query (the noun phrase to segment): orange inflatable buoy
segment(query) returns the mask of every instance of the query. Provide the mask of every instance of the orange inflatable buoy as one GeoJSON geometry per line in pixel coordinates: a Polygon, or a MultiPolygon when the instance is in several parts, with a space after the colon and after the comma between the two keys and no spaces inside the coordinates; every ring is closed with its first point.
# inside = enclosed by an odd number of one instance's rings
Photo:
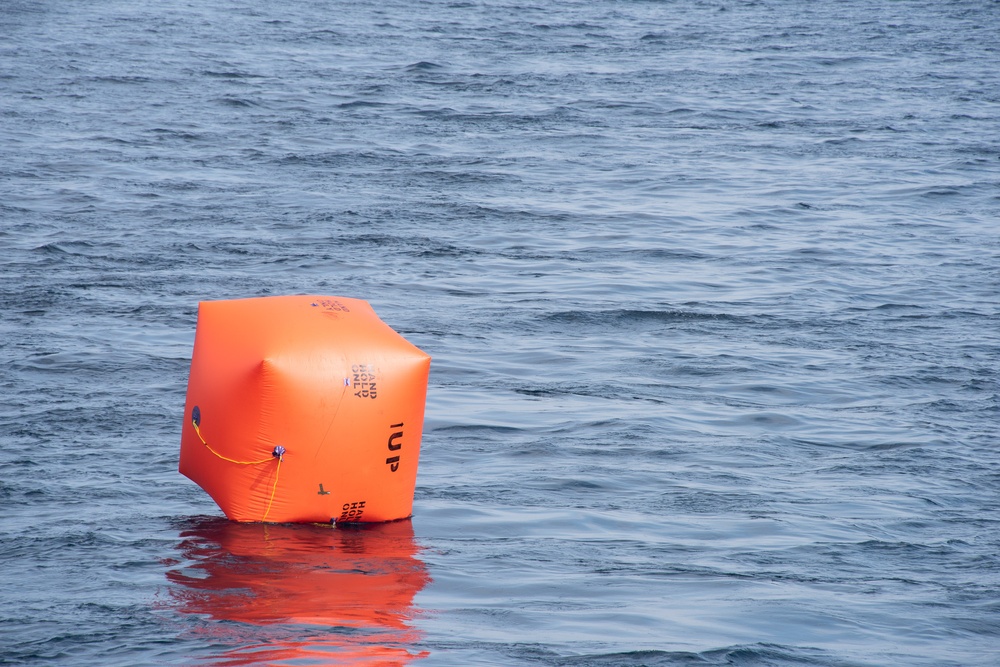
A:
{"type": "Polygon", "coordinates": [[[341,297],[289,296],[200,302],[187,396],[178,470],[201,486],[231,520],[277,522],[382,522],[411,516],[423,422],[430,358],[381,321],[366,301],[341,297]]]}

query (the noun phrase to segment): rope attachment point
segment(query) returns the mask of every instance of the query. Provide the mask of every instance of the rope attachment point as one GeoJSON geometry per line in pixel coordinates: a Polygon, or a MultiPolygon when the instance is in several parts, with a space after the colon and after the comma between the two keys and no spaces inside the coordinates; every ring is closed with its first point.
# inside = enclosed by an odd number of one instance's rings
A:
{"type": "Polygon", "coordinates": [[[274,472],[274,479],[266,509],[261,521],[266,522],[269,513],[275,496],[281,464],[284,456],[287,452],[286,448],[280,445],[275,446],[269,458],[252,461],[240,461],[223,456],[212,448],[200,431],[201,413],[199,406],[194,406],[191,417],[191,422],[195,432],[202,443],[213,455],[228,462],[240,465],[258,465],[277,459],[277,465],[274,472]]]}

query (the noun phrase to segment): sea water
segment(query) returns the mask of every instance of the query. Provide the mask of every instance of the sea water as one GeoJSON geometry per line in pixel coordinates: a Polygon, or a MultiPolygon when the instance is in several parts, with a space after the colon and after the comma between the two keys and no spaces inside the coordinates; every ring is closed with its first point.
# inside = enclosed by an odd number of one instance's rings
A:
{"type": "Polygon", "coordinates": [[[509,0],[234,2],[3,0],[0,14],[0,663],[39,665],[976,665],[1000,665],[1000,50],[1000,3],[987,1],[597,0],[537,3],[509,0]],[[366,298],[385,321],[433,357],[413,520],[369,529],[231,524],[202,490],[176,472],[185,393],[198,301],[302,293],[366,298]]]}

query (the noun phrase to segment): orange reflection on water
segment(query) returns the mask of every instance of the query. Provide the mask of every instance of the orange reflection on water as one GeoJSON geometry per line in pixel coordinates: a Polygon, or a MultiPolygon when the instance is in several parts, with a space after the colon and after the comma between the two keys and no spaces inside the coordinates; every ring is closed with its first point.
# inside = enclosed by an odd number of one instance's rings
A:
{"type": "Polygon", "coordinates": [[[195,521],[181,532],[183,559],[166,576],[175,585],[170,591],[181,611],[205,619],[203,642],[221,650],[205,661],[218,666],[257,665],[403,665],[426,654],[411,650],[421,635],[407,623],[414,615],[413,598],[430,580],[423,562],[418,557],[411,521],[332,528],[327,526],[248,524],[213,518],[195,521]]]}

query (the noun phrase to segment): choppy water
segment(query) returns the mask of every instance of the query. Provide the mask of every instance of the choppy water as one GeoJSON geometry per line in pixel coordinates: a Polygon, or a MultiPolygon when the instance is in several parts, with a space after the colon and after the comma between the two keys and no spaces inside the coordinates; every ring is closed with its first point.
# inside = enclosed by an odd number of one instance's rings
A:
{"type": "Polygon", "coordinates": [[[994,665],[1000,663],[1000,55],[998,2],[566,1],[213,3],[1,0],[0,19],[0,664],[74,665],[413,664],[429,665],[994,665]],[[204,492],[175,472],[197,301],[291,292],[365,297],[388,323],[434,357],[413,521],[366,530],[229,524],[204,492]]]}

